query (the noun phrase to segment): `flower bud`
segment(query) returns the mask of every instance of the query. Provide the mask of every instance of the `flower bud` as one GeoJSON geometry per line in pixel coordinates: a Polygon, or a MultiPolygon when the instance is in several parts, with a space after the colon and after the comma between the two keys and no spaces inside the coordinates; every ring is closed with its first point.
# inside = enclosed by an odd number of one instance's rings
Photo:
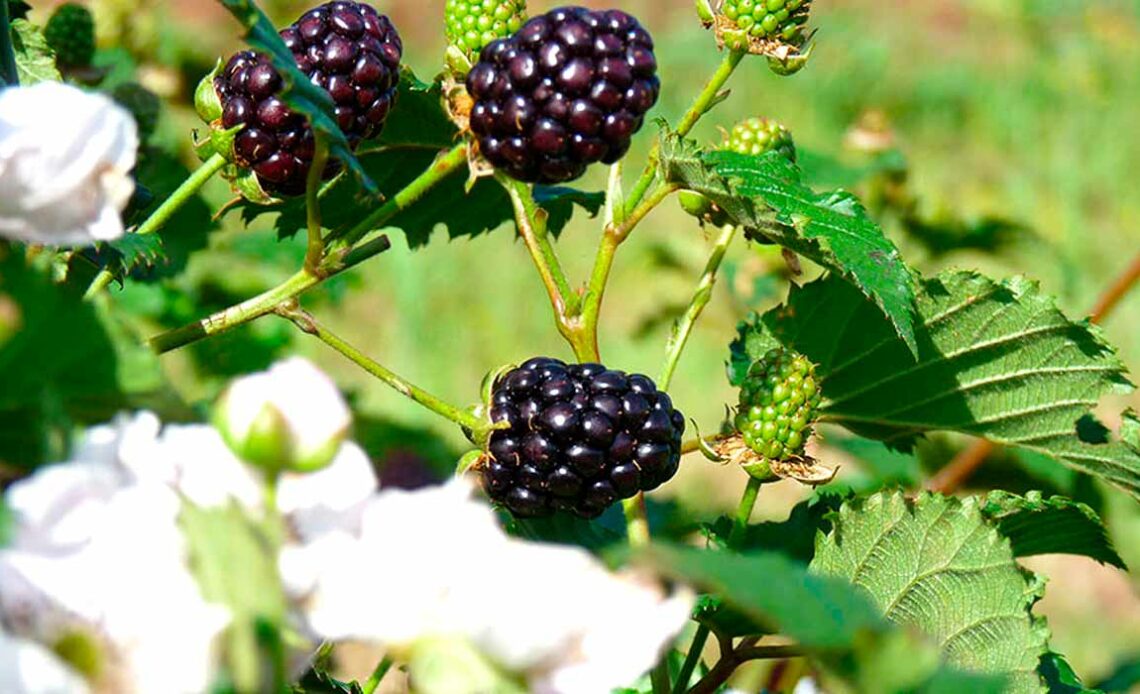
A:
{"type": "Polygon", "coordinates": [[[331,462],[348,432],[351,416],[347,406],[333,382],[307,360],[292,358],[274,365],[267,371],[233,381],[215,408],[215,425],[231,449],[243,460],[272,474],[287,470],[309,472],[323,468],[331,462]]]}

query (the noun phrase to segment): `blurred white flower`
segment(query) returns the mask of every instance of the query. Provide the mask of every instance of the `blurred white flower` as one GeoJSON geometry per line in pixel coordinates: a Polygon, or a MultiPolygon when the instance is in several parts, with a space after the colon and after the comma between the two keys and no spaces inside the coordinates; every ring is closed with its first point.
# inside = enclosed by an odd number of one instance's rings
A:
{"type": "Polygon", "coordinates": [[[13,637],[0,629],[0,692],[7,694],[83,694],[89,690],[85,681],[60,661],[56,655],[37,643],[13,637]]]}
{"type": "Polygon", "coordinates": [[[138,142],[136,123],[129,113],[106,96],[89,93],[61,83],[46,82],[27,87],[16,87],[0,90],[0,236],[35,243],[58,245],[83,245],[117,238],[124,233],[120,212],[129,202],[135,186],[128,172],[134,167],[138,142]]]}
{"type": "Polygon", "coordinates": [[[574,548],[530,543],[510,538],[500,529],[490,508],[471,499],[469,483],[457,479],[443,486],[415,491],[381,491],[364,509],[359,526],[327,531],[317,540],[282,556],[282,570],[287,576],[300,565],[312,571],[308,610],[311,628],[322,638],[375,640],[395,649],[414,649],[416,642],[437,637],[467,638],[481,653],[503,668],[526,676],[531,691],[592,694],[628,684],[648,669],[688,620],[693,598],[686,592],[667,597],[656,584],[640,581],[633,574],[612,574],[587,552],[574,548]],[[381,557],[393,564],[384,569],[381,557]]]}
{"type": "Polygon", "coordinates": [[[169,691],[173,681],[186,691],[206,690],[215,676],[214,639],[231,619],[226,609],[206,602],[186,564],[186,545],[177,523],[182,501],[172,487],[137,478],[119,459],[122,451],[147,446],[147,439],[156,433],[154,416],[144,415],[117,426],[92,429],[73,462],[50,466],[13,485],[6,497],[15,522],[12,543],[0,551],[0,617],[18,633],[48,645],[70,637],[96,644],[98,669],[95,685],[101,690],[144,693],[169,691]]]}
{"type": "Polygon", "coordinates": [[[329,463],[347,434],[351,421],[351,413],[334,383],[310,362],[301,358],[291,358],[273,365],[268,371],[242,377],[231,384],[217,405],[215,423],[227,442],[242,459],[270,470],[290,469],[310,472],[329,463]]]}

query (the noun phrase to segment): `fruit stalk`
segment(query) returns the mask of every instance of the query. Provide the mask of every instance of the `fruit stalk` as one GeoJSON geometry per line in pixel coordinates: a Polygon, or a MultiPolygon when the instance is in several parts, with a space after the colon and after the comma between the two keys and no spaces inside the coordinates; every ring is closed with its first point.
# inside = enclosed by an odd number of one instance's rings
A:
{"type": "Polygon", "coordinates": [[[161,334],[148,341],[151,348],[159,354],[188,345],[210,336],[224,332],[272,312],[280,304],[297,297],[321,282],[354,266],[387,248],[385,243],[377,244],[361,254],[373,241],[355,247],[355,243],[371,231],[380,227],[397,214],[413,205],[445,178],[466,164],[466,145],[458,145],[441,157],[402,190],[394,195],[383,205],[339,238],[332,232],[326,239],[326,254],[316,274],[303,269],[281,284],[257,296],[188,325],[161,334]]]}
{"type": "Polygon", "coordinates": [[[374,694],[378,686],[394,663],[390,655],[385,655],[373,671],[366,682],[361,686],[361,694],[374,694]]]}
{"type": "Polygon", "coordinates": [[[658,382],[663,389],[668,389],[681,355],[694,328],[696,322],[711,299],[720,266],[737,230],[736,224],[730,224],[723,227],[711,253],[692,299],[679,323],[675,327],[667,346],[666,362],[658,382]]]}
{"type": "MultiPolygon", "coordinates": [[[[225,166],[226,160],[219,154],[214,154],[186,178],[180,186],[132,233],[142,235],[153,233],[162,228],[179,209],[193,198],[206,182],[225,166]]],[[[89,300],[96,296],[114,280],[114,273],[104,267],[94,279],[86,291],[85,298],[89,300]]]]}
{"type": "Polygon", "coordinates": [[[308,237],[304,268],[312,274],[318,274],[319,267],[324,255],[324,242],[322,236],[321,214],[319,196],[323,172],[328,158],[329,149],[326,137],[318,132],[314,132],[314,152],[306,183],[306,216],[308,237]]]}
{"type": "Polygon", "coordinates": [[[449,403],[406,380],[364,354],[357,348],[323,326],[311,314],[294,307],[278,307],[275,312],[294,323],[302,332],[316,337],[367,372],[406,397],[447,419],[474,432],[486,429],[487,423],[464,409],[449,403]]]}

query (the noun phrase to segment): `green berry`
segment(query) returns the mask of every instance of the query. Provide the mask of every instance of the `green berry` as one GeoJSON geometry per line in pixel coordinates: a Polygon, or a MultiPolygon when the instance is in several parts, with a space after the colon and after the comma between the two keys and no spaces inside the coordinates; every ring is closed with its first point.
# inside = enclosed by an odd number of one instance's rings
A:
{"type": "Polygon", "coordinates": [[[85,67],[91,64],[95,48],[95,32],[93,16],[85,6],[73,3],[60,5],[51,16],[44,30],[45,39],[56,55],[57,63],[62,66],[71,67],[85,67]]]}
{"type": "Polygon", "coordinates": [[[804,39],[803,28],[807,21],[810,7],[810,0],[725,0],[720,13],[753,38],[760,40],[778,41],[799,45],[804,39]]]}
{"type": "Polygon", "coordinates": [[[758,156],[774,150],[782,154],[792,162],[796,161],[796,150],[791,134],[780,124],[761,117],[753,117],[740,122],[734,126],[731,132],[726,135],[722,149],[747,155],[758,156]]]}
{"type": "Polygon", "coordinates": [[[456,47],[469,59],[474,61],[485,46],[495,40],[508,37],[518,31],[526,19],[526,0],[447,0],[445,7],[445,31],[449,43],[456,47]]]}
{"type": "Polygon", "coordinates": [[[111,95],[114,100],[129,111],[137,123],[140,142],[146,142],[154,133],[161,110],[161,102],[158,96],[141,85],[134,82],[129,82],[118,85],[114,90],[111,95]]]}
{"type": "Polygon", "coordinates": [[[815,365],[802,355],[784,348],[774,348],[750,367],[745,383],[741,387],[739,410],[734,422],[748,448],[769,461],[785,460],[802,455],[807,440],[811,437],[821,397],[815,373],[815,365]]]}

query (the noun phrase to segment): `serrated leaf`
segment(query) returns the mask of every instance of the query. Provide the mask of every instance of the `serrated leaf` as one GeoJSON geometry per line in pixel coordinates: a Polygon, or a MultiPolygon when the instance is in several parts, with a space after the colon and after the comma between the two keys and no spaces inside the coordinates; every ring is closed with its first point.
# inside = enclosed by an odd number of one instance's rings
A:
{"type": "Polygon", "coordinates": [[[966,670],[1006,675],[1009,692],[1043,692],[1037,669],[1039,657],[1047,650],[1048,629],[1031,614],[1031,609],[1043,590],[1043,583],[1018,567],[1008,541],[990,526],[973,499],[961,500],[925,493],[910,505],[900,492],[878,494],[846,503],[833,518],[834,530],[819,540],[811,567],[814,573],[847,581],[864,589],[885,616],[897,624],[920,631],[934,639],[947,663],[966,670]]]}
{"type": "Polygon", "coordinates": [[[858,434],[906,447],[914,435],[933,430],[957,431],[1046,454],[1076,469],[1107,480],[1140,497],[1140,449],[1126,441],[1103,439],[1104,430],[1090,415],[1104,395],[1132,390],[1122,363],[1094,325],[1069,320],[1036,284],[1018,277],[998,282],[976,273],[956,271],[923,281],[919,286],[917,336],[919,348],[917,362],[876,307],[851,286],[835,277],[826,277],[792,291],[786,304],[743,326],[733,349],[731,376],[739,379],[741,366],[762,354],[766,344],[784,343],[817,362],[824,399],[821,408],[823,419],[844,425],[858,434]]]}
{"type": "Polygon", "coordinates": [[[739,554],[656,544],[634,555],[636,559],[675,579],[680,580],[716,596],[735,611],[772,630],[792,637],[832,672],[852,685],[859,693],[953,691],[951,684],[969,684],[971,688],[957,691],[1001,691],[999,680],[953,671],[941,665],[936,651],[929,645],[892,626],[863,592],[855,589],[845,581],[809,573],[804,565],[773,553],[739,554]]]}
{"type": "Polygon", "coordinates": [[[443,98],[441,84],[437,81],[430,83],[423,82],[407,67],[401,69],[397,103],[399,107],[392,110],[377,141],[379,147],[410,147],[439,150],[451,147],[457,140],[458,130],[445,111],[442,105],[443,98]]]}
{"type": "Polygon", "coordinates": [[[1127,571],[1125,563],[1116,551],[1098,514],[1089,506],[1061,496],[1044,497],[1040,492],[1031,492],[1022,496],[999,490],[986,494],[980,504],[982,512],[1010,542],[1015,557],[1057,553],[1085,556],[1127,571]]]}
{"type": "Polygon", "coordinates": [[[280,662],[281,645],[273,641],[285,626],[287,603],[277,570],[276,549],[268,534],[258,526],[235,504],[206,510],[184,500],[179,522],[186,540],[190,567],[206,600],[227,606],[232,614],[232,621],[226,633],[224,650],[229,671],[238,691],[269,691],[273,683],[263,681],[267,663],[280,662]]]}
{"type": "Polygon", "coordinates": [[[12,46],[15,57],[18,76],[21,86],[29,86],[42,82],[53,81],[57,82],[62,81],[62,76],[56,66],[54,53],[46,41],[40,28],[23,19],[15,19],[11,22],[12,46]]]}
{"type": "Polygon", "coordinates": [[[705,195],[720,207],[750,235],[772,241],[807,257],[850,281],[882,311],[896,332],[914,352],[917,348],[914,331],[914,279],[895,246],[869,217],[857,199],[842,190],[818,194],[802,183],[800,173],[795,165],[777,152],[756,156],[720,151],[704,151],[691,142],[670,134],[663,137],[661,165],[667,179],[705,195]]]}
{"type": "Polygon", "coordinates": [[[115,240],[108,243],[110,247],[119,253],[122,272],[129,273],[137,269],[152,267],[166,256],[162,238],[156,234],[141,235],[132,233],[128,233],[115,240]]]}
{"type": "Polygon", "coordinates": [[[352,171],[364,189],[375,194],[375,184],[360,165],[345,136],[338,126],[334,113],[334,102],[327,92],[312,83],[298,68],[293,57],[269,19],[253,0],[218,0],[245,28],[244,39],[252,48],[268,56],[282,78],[283,85],[278,95],[290,108],[306,117],[314,131],[325,136],[329,146],[330,156],[340,161],[348,170],[352,171]]]}

